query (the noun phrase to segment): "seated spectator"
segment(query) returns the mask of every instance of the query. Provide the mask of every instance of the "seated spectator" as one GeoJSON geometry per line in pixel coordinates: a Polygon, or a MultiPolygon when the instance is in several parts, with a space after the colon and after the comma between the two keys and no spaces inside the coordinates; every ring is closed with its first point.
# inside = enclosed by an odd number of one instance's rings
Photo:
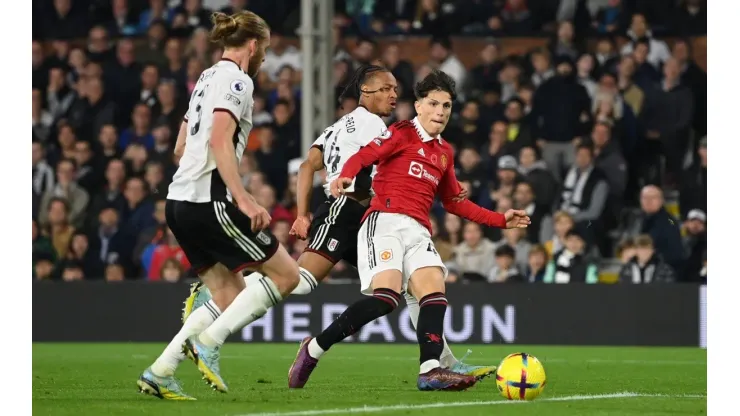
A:
{"type": "Polygon", "coordinates": [[[707,217],[705,213],[697,208],[689,212],[683,225],[684,232],[683,242],[687,254],[687,258],[683,280],[690,282],[701,282],[701,273],[706,259],[707,247],[707,236],[706,225],[707,217]]]}
{"type": "Polygon", "coordinates": [[[527,182],[521,182],[516,185],[514,196],[514,207],[525,211],[530,218],[531,222],[526,229],[526,237],[529,242],[534,243],[540,243],[541,228],[543,220],[550,212],[549,208],[541,205],[536,204],[536,196],[533,190],[532,185],[527,182]]]}
{"type": "Polygon", "coordinates": [[[277,203],[275,191],[273,187],[269,185],[263,185],[254,196],[260,206],[264,207],[268,212],[272,218],[272,224],[282,220],[292,224],[295,220],[292,214],[284,207],[278,203],[277,203]]]}
{"type": "Polygon", "coordinates": [[[662,258],[655,250],[652,239],[649,235],[640,235],[635,240],[635,250],[636,254],[627,264],[623,265],[620,271],[620,282],[638,284],[642,283],[646,284],[653,283],[670,283],[675,281],[675,274],[673,270],[662,258]]]}
{"type": "Polygon", "coordinates": [[[567,173],[563,186],[560,209],[571,214],[575,222],[589,223],[593,225],[600,220],[605,208],[609,194],[609,186],[604,173],[594,165],[594,151],[592,145],[582,144],[577,147],[576,162],[567,173]]]}
{"type": "Polygon", "coordinates": [[[75,232],[75,227],[69,223],[69,211],[68,204],[65,199],[59,198],[53,198],[48,205],[48,210],[45,216],[47,221],[44,225],[45,230],[51,241],[58,258],[65,258],[69,248],[71,239],[75,232]]]}
{"type": "Polygon", "coordinates": [[[61,278],[64,282],[80,281],[85,279],[85,275],[83,269],[81,265],[77,263],[72,261],[73,262],[66,262],[62,263],[60,274],[61,278]]]}
{"type": "Polygon", "coordinates": [[[632,15],[631,24],[626,36],[631,40],[624,45],[621,51],[622,55],[626,55],[630,54],[637,49],[636,43],[645,42],[648,50],[647,60],[654,68],[658,69],[670,56],[670,52],[665,42],[654,38],[645,15],[640,13],[636,13],[632,15]]]}
{"type": "Polygon", "coordinates": [[[698,209],[707,212],[707,138],[703,137],[699,142],[697,153],[698,158],[694,162],[691,167],[683,172],[680,186],[679,205],[683,216],[686,217],[691,210],[698,209]]]}
{"type": "Polygon", "coordinates": [[[171,283],[175,283],[181,280],[184,276],[185,270],[181,262],[174,258],[168,258],[163,264],[159,273],[159,276],[161,276],[161,280],[167,282],[171,283]]]}
{"type": "Polygon", "coordinates": [[[34,280],[53,280],[54,264],[54,257],[49,253],[41,252],[34,254],[32,259],[33,263],[33,276],[34,280]]]}
{"type": "MultiPolygon", "coordinates": [[[[50,259],[52,262],[56,260],[56,253],[53,245],[50,239],[42,233],[36,220],[32,220],[32,257],[35,259],[50,259]]],[[[37,260],[33,260],[35,265],[37,260]]]]}
{"type": "Polygon", "coordinates": [[[616,258],[617,258],[622,266],[630,262],[635,255],[636,257],[636,251],[635,240],[632,238],[626,238],[620,242],[617,246],[615,253],[616,258]]]}
{"type": "Polygon", "coordinates": [[[568,213],[564,211],[558,211],[552,216],[553,230],[553,234],[552,238],[544,243],[545,250],[550,258],[556,253],[562,250],[565,246],[566,237],[569,231],[574,227],[575,223],[572,216],[568,213]]]}
{"type": "Polygon", "coordinates": [[[122,132],[118,142],[120,149],[125,150],[130,144],[135,143],[144,145],[147,150],[154,150],[154,138],[151,132],[151,111],[149,107],[146,103],[138,103],[134,108],[132,118],[132,126],[122,132]]]}
{"type": "Polygon", "coordinates": [[[483,281],[490,271],[494,266],[494,255],[495,247],[494,243],[484,237],[480,225],[473,222],[466,222],[464,226],[463,241],[455,247],[455,254],[453,262],[447,266],[451,270],[459,277],[463,277],[468,280],[483,281]]]}
{"type": "Polygon", "coordinates": [[[495,258],[495,265],[487,274],[487,281],[493,283],[520,283],[525,281],[524,277],[521,273],[516,265],[515,258],[515,250],[511,247],[507,245],[502,245],[496,249],[494,254],[495,258]]]}
{"type": "Polygon", "coordinates": [[[64,159],[57,164],[57,182],[55,186],[47,190],[42,197],[39,210],[39,221],[43,224],[47,223],[47,215],[52,200],[57,199],[64,199],[69,210],[69,223],[76,227],[81,227],[84,223],[87,207],[90,199],[88,193],[76,183],[74,179],[76,174],[76,165],[73,159],[64,159]]]}
{"type": "Polygon", "coordinates": [[[533,245],[528,256],[528,262],[524,278],[528,283],[539,283],[543,282],[548,262],[548,255],[543,245],[533,245]]]}
{"type": "Polygon", "coordinates": [[[120,282],[125,280],[125,272],[124,268],[121,264],[113,263],[105,267],[104,277],[106,282],[120,282]]]}
{"type": "Polygon", "coordinates": [[[507,245],[515,250],[515,266],[521,271],[526,270],[528,259],[528,254],[532,246],[532,245],[526,238],[526,230],[518,228],[506,229],[502,231],[502,238],[495,242],[496,247],[507,245]]]}
{"type": "MultiPolygon", "coordinates": [[[[163,279],[162,272],[164,268],[165,264],[168,260],[174,260],[180,263],[182,270],[190,269],[191,265],[185,254],[169,228],[166,228],[165,236],[161,243],[155,246],[151,254],[151,263],[148,268],[148,281],[158,281],[163,279]]],[[[144,255],[146,256],[146,250],[144,255]]]]}
{"type": "Polygon", "coordinates": [[[432,228],[431,236],[432,240],[439,255],[443,262],[447,262],[451,261],[454,255],[454,246],[448,241],[443,238],[440,233],[439,224],[436,216],[431,215],[430,218],[431,230],[432,228]]]}
{"type": "Polygon", "coordinates": [[[548,170],[544,161],[540,159],[537,148],[533,146],[528,146],[521,149],[518,156],[519,158],[518,172],[524,180],[531,184],[537,203],[545,207],[549,210],[554,206],[557,195],[558,184],[552,173],[548,170]]]}
{"type": "Polygon", "coordinates": [[[136,277],[134,265],[132,263],[132,256],[135,243],[135,237],[131,235],[130,231],[122,227],[118,213],[114,208],[106,207],[100,212],[98,220],[99,225],[88,233],[89,249],[94,259],[95,269],[93,276],[106,276],[108,279],[108,267],[112,265],[123,267],[127,276],[136,277]]]}
{"type": "Polygon", "coordinates": [[[586,254],[586,240],[583,235],[583,232],[574,228],[567,233],[565,240],[565,247],[555,254],[548,265],[546,273],[543,279],[543,283],[554,283],[558,284],[575,283],[586,283],[591,284],[598,283],[598,272],[596,262],[586,254]]]}
{"type": "Polygon", "coordinates": [[[82,273],[85,278],[96,278],[100,276],[94,276],[95,266],[95,260],[89,250],[89,244],[87,235],[82,232],[78,231],[72,236],[66,256],[63,260],[63,263],[73,263],[81,269],[82,273]]]}

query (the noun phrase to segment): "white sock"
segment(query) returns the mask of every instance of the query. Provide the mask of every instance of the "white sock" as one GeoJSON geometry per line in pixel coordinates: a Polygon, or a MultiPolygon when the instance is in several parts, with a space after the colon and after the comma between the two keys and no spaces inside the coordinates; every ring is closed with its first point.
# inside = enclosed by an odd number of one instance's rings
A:
{"type": "Polygon", "coordinates": [[[152,371],[155,375],[165,377],[173,375],[179,363],[185,359],[182,349],[184,342],[190,337],[198,334],[202,332],[217,319],[221,312],[212,299],[201,307],[193,311],[187,319],[178,333],[172,340],[151,367],[152,371]]]}
{"type": "MultiPolygon", "coordinates": [[[[404,292],[404,296],[406,300],[413,328],[416,329],[420,310],[418,300],[413,296],[407,292],[404,292]]],[[[456,364],[457,360],[448,345],[445,337],[443,335],[443,350],[440,359],[440,365],[444,368],[449,368],[456,364]]]]}
{"type": "Polygon", "coordinates": [[[436,368],[440,368],[440,362],[437,360],[428,360],[426,361],[420,365],[420,370],[419,374],[424,374],[436,368]]]}
{"type": "Polygon", "coordinates": [[[253,285],[259,281],[260,279],[264,277],[261,273],[257,272],[254,272],[246,276],[244,276],[244,279],[246,286],[253,285]]]}
{"type": "Polygon", "coordinates": [[[300,276],[299,283],[293,291],[292,291],[291,295],[307,295],[317,288],[318,283],[315,277],[307,270],[301,267],[299,268],[300,272],[300,276]]]}
{"type": "Polygon", "coordinates": [[[325,352],[318,344],[315,337],[309,343],[307,348],[310,356],[318,360],[325,352]]]}
{"type": "Polygon", "coordinates": [[[211,347],[219,347],[223,345],[229,335],[240,330],[252,322],[262,317],[269,308],[279,303],[282,299],[278,289],[269,277],[264,277],[256,283],[248,286],[238,294],[231,304],[212,325],[200,334],[199,339],[204,345],[211,347]]]}

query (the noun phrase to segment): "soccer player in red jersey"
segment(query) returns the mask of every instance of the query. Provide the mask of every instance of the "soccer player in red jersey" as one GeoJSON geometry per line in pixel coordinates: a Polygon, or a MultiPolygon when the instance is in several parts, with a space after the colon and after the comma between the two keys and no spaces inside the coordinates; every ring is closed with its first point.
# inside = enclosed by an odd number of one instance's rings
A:
{"type": "Polygon", "coordinates": [[[363,293],[370,296],[353,304],[317,337],[304,339],[289,373],[289,387],[302,389],[321,357],[330,347],[358,331],[364,325],[393,311],[399,304],[402,292],[407,291],[418,299],[420,307],[416,336],[420,346],[420,370],[417,382],[418,390],[463,390],[477,383],[476,377],[455,373],[440,366],[444,316],[446,311],[445,280],[448,272],[432,242],[429,215],[435,196],[439,196],[447,211],[478,223],[500,228],[525,228],[531,221],[523,210],[510,210],[503,214],[484,209],[467,200],[459,200],[460,186],[454,173],[453,150],[440,136],[449,119],[455,94],[455,82],[443,72],[434,71],[415,86],[417,119],[392,124],[387,134],[372,141],[348,160],[338,178],[329,186],[334,197],[340,196],[356,175],[365,167],[377,164],[377,173],[372,184],[375,194],[358,235],[365,241],[358,240],[358,265],[363,293]]]}

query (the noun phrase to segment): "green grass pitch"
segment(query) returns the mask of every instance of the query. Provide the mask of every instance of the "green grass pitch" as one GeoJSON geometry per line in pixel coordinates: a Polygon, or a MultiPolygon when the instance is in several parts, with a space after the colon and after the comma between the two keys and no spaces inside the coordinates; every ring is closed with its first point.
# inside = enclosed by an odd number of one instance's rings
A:
{"type": "Polygon", "coordinates": [[[287,374],[299,344],[227,344],[222,351],[222,374],[230,388],[229,394],[214,393],[201,381],[194,365],[185,361],[177,372],[186,392],[199,399],[191,402],[170,402],[137,393],[136,379],[164,348],[164,344],[33,344],[33,412],[37,415],[189,415],[250,416],[258,414],[305,416],[328,414],[451,415],[570,415],[693,415],[706,413],[707,351],[693,348],[635,348],[484,345],[471,346],[455,345],[452,350],[460,357],[470,347],[473,351],[468,361],[475,364],[495,364],[511,352],[528,352],[543,361],[548,379],[544,393],[534,402],[508,402],[497,394],[495,380],[488,378],[466,392],[418,392],[415,384],[418,367],[418,348],[413,345],[337,345],[322,360],[304,390],[287,390],[287,374]]]}

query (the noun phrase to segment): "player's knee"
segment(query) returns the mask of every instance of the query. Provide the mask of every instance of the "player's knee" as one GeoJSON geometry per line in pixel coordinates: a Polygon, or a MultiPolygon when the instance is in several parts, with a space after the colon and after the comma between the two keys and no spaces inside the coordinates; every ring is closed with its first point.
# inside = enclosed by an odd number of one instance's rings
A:
{"type": "Polygon", "coordinates": [[[263,274],[267,275],[273,282],[282,296],[285,297],[291,293],[299,283],[299,268],[297,264],[284,248],[280,247],[274,256],[267,262],[263,264],[262,269],[263,274]]]}
{"type": "Polygon", "coordinates": [[[376,303],[378,310],[382,315],[381,316],[387,315],[397,308],[401,301],[402,297],[399,293],[391,289],[382,288],[378,288],[373,291],[372,297],[378,300],[374,303],[376,303]]]}
{"type": "Polygon", "coordinates": [[[444,271],[439,267],[435,266],[431,266],[429,267],[423,267],[416,270],[411,274],[409,281],[409,292],[411,292],[416,299],[420,299],[432,293],[445,293],[444,271]]]}

